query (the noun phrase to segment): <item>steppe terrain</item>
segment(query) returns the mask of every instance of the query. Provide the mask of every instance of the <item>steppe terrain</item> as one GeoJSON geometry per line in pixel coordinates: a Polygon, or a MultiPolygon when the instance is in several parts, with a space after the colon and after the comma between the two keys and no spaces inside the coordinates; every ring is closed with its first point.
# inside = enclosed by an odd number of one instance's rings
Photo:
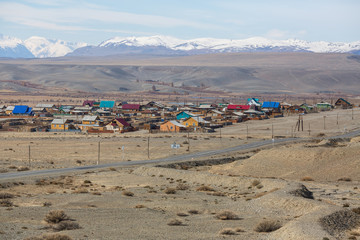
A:
{"type": "Polygon", "coordinates": [[[1,133],[0,172],[10,172],[28,166],[28,146],[31,150],[30,170],[92,165],[98,160],[98,142],[101,146],[100,162],[105,163],[148,159],[148,139],[150,135],[150,159],[213,149],[219,149],[272,138],[299,137],[306,139],[290,144],[269,146],[261,149],[255,149],[190,160],[179,163],[122,167],[78,172],[65,175],[46,176],[1,181],[0,239],[24,239],[37,236],[60,234],[76,239],[299,239],[356,239],[360,234],[360,228],[354,224],[360,220],[360,215],[350,210],[360,208],[360,192],[359,188],[360,174],[360,138],[329,140],[325,137],[337,135],[359,128],[360,111],[357,107],[353,110],[338,110],[304,115],[304,131],[294,132],[297,116],[234,124],[212,134],[176,134],[149,134],[145,132],[137,132],[122,134],[97,135],[53,133],[1,133]],[[59,223],[47,223],[45,216],[52,210],[62,210],[72,220],[64,220],[59,223]],[[267,220],[267,226],[273,224],[273,232],[259,232],[258,224],[267,220]],[[178,152],[169,146],[175,142],[182,145],[178,152]],[[72,230],[62,229],[77,228],[72,230]]]}
{"type": "Polygon", "coordinates": [[[310,94],[321,92],[348,94],[359,94],[358,81],[360,74],[360,62],[358,56],[346,54],[285,53],[235,53],[174,57],[163,57],[151,58],[147,56],[118,56],[99,58],[68,58],[16,60],[0,60],[0,86],[3,93],[12,93],[23,92],[35,94],[44,93],[67,93],[76,92],[126,94],[137,92],[152,91],[152,85],[156,86],[156,94],[191,94],[199,92],[206,93],[216,92],[217,96],[234,93],[251,94],[310,94]]]}

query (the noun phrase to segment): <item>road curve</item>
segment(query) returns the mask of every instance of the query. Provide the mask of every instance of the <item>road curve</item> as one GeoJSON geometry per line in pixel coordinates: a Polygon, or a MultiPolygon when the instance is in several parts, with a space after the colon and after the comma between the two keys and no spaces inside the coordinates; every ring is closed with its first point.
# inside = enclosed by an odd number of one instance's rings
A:
{"type": "MultiPolygon", "coordinates": [[[[233,147],[216,150],[212,150],[181,155],[151,160],[128,161],[124,162],[120,162],[104,164],[84,166],[68,168],[52,169],[19,172],[5,173],[0,174],[0,180],[20,179],[28,177],[61,174],[80,171],[101,169],[102,168],[125,166],[140,165],[156,163],[173,162],[186,160],[215,155],[237,151],[253,149],[261,147],[268,146],[272,144],[276,144],[276,145],[298,141],[309,140],[308,138],[283,138],[285,139],[266,140],[240,145],[233,147]]],[[[349,138],[354,137],[360,135],[360,130],[356,130],[348,133],[327,138],[328,139],[349,138]]]]}

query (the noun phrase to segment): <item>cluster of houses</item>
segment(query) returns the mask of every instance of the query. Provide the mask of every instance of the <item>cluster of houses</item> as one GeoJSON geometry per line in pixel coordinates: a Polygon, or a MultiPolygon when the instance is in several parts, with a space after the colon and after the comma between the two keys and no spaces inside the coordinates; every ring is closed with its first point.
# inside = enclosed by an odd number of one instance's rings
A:
{"type": "Polygon", "coordinates": [[[293,105],[286,103],[267,101],[260,103],[258,99],[254,98],[249,98],[246,105],[236,104],[201,104],[197,105],[189,103],[188,104],[170,103],[165,104],[152,101],[145,104],[130,104],[126,102],[104,101],[91,101],[87,100],[80,106],[57,106],[53,104],[38,104],[33,108],[24,105],[8,106],[0,105],[0,118],[3,118],[0,124],[0,129],[11,131],[20,131],[20,129],[28,131],[78,132],[97,133],[120,133],[144,129],[154,132],[170,132],[193,131],[212,132],[215,128],[219,128],[228,125],[249,120],[260,120],[270,118],[282,117],[284,113],[293,114],[299,114],[330,110],[335,107],[348,108],[352,108],[353,105],[341,98],[336,101],[335,106],[325,102],[321,102],[315,105],[311,106],[307,104],[297,105],[293,105]],[[21,128],[20,125],[30,125],[30,128],[21,128]]]}

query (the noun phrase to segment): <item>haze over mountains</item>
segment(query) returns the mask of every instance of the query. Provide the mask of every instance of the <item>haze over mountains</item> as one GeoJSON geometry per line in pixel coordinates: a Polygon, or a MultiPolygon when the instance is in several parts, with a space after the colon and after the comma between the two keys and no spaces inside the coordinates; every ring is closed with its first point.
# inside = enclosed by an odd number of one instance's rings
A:
{"type": "Polygon", "coordinates": [[[16,38],[0,35],[0,57],[9,58],[43,58],[69,56],[75,57],[125,55],[132,54],[158,56],[180,56],[215,53],[259,52],[302,52],[325,53],[343,53],[360,54],[360,41],[349,43],[334,43],[322,41],[318,42],[310,42],[302,40],[293,39],[285,40],[271,40],[258,37],[239,40],[206,38],[201,38],[189,40],[183,40],[166,36],[136,37],[116,37],[105,41],[96,46],[94,46],[84,43],[73,43],[60,40],[51,40],[40,37],[31,37],[23,41],[16,38]]]}

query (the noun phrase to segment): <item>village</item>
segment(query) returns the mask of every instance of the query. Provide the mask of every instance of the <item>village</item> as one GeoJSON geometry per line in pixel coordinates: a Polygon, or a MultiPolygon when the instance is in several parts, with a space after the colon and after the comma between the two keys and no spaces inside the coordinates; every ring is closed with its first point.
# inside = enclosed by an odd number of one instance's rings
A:
{"type": "Polygon", "coordinates": [[[246,104],[218,103],[202,103],[198,104],[188,103],[166,103],[151,101],[145,104],[131,104],[127,102],[85,100],[80,106],[39,103],[35,106],[19,105],[0,105],[0,131],[25,132],[72,132],[95,133],[122,133],[140,130],[147,130],[151,133],[168,132],[213,132],[220,128],[237,123],[253,120],[259,120],[282,117],[285,115],[300,115],[325,111],[329,111],[335,108],[349,109],[355,106],[343,98],[339,98],[334,105],[324,101],[311,105],[304,103],[300,105],[294,105],[284,102],[267,101],[261,102],[256,98],[248,98],[246,104]]]}

